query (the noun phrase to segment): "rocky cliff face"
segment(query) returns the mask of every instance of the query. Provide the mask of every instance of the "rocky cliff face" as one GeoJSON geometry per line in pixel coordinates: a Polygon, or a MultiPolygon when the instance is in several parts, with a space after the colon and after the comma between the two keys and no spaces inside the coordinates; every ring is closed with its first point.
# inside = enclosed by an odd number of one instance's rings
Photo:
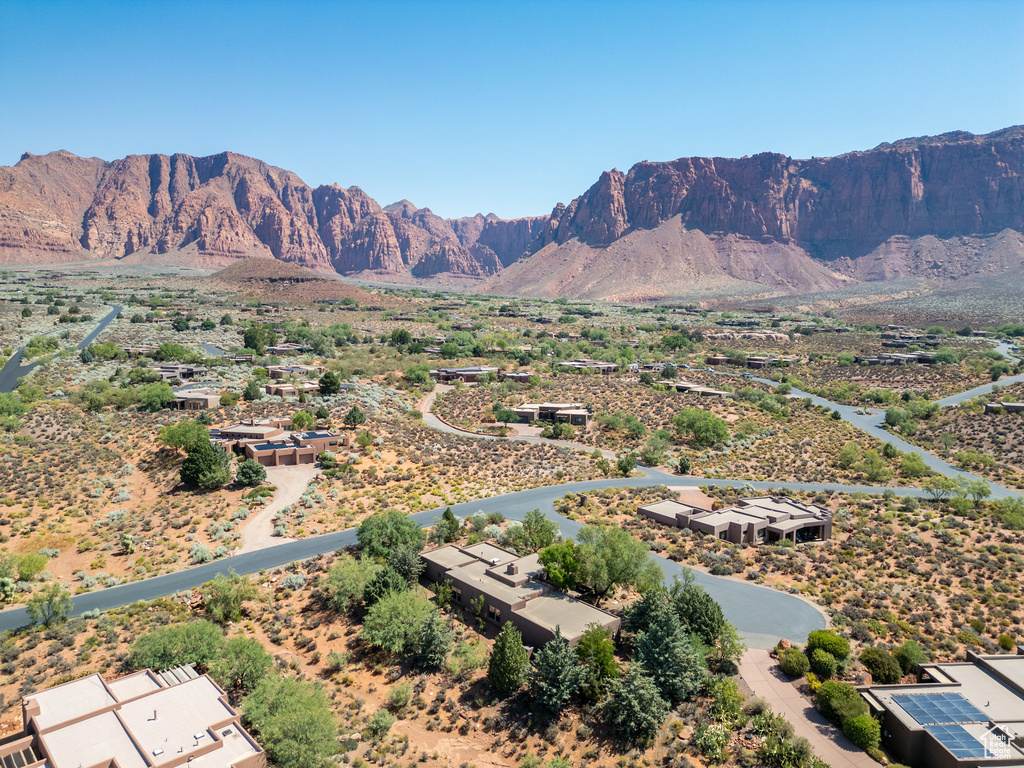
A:
{"type": "Polygon", "coordinates": [[[0,169],[0,261],[42,263],[94,258],[141,260],[179,259],[205,266],[223,265],[247,256],[268,256],[321,271],[431,277],[444,273],[476,279],[493,273],[523,253],[535,235],[530,227],[542,219],[505,221],[492,216],[450,222],[404,201],[384,209],[358,187],[322,186],[312,190],[295,174],[234,153],[199,158],[186,155],[134,155],[110,163],[57,152],[42,156],[25,155],[15,167],[0,169]]]}
{"type": "Polygon", "coordinates": [[[590,246],[608,245],[632,229],[651,229],[679,215],[685,227],[709,234],[725,233],[782,243],[793,242],[816,257],[828,260],[866,254],[893,236],[968,236],[1024,229],[1024,128],[1016,127],[983,136],[962,133],[906,140],[832,158],[796,160],[771,152],[741,159],[686,158],[664,163],[640,162],[625,175],[615,170],[603,174],[596,184],[569,205],[556,208],[530,249],[535,253],[551,243],[564,244],[574,239],[590,246]]]}

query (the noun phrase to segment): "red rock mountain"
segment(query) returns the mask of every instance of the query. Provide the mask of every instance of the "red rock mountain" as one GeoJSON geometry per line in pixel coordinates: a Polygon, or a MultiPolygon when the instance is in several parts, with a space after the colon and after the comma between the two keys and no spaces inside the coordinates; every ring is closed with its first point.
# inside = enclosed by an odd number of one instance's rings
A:
{"type": "Polygon", "coordinates": [[[63,151],[41,156],[26,154],[15,167],[0,168],[0,263],[37,263],[105,259],[129,261],[172,261],[200,266],[225,266],[241,257],[268,256],[317,270],[424,278],[443,274],[476,279],[495,272],[525,252],[545,218],[505,221],[493,215],[448,221],[404,201],[384,208],[357,187],[323,186],[311,189],[295,174],[231,152],[209,157],[151,155],[131,156],[111,162],[81,158],[63,151]]]}
{"type": "Polygon", "coordinates": [[[641,162],[625,173],[612,169],[569,205],[557,204],[550,216],[505,221],[493,215],[447,220],[403,200],[383,208],[357,187],[310,187],[292,173],[231,152],[209,157],[145,155],[108,162],[57,152],[42,156],[26,155],[13,167],[0,169],[0,263],[45,263],[77,260],[174,261],[202,266],[225,266],[243,256],[268,256],[321,271],[400,281],[456,277],[495,292],[638,300],[707,293],[803,292],[835,289],[851,283],[920,275],[949,280],[979,274],[1021,273],[1024,257],[1024,126],[980,136],[962,132],[905,140],[831,158],[793,159],[772,152],[738,159],[684,158],[669,162],[641,162]]]}
{"type": "Polygon", "coordinates": [[[670,162],[640,162],[627,172],[606,171],[590,189],[567,205],[557,205],[524,259],[486,283],[487,290],[598,298],[642,299],[684,294],[694,289],[743,282],[802,292],[835,288],[851,280],[882,280],[910,273],[950,278],[982,271],[1018,270],[1024,263],[1024,127],[1018,126],[982,136],[961,132],[902,141],[832,158],[796,160],[772,152],[739,159],[685,158],[670,162]]]}

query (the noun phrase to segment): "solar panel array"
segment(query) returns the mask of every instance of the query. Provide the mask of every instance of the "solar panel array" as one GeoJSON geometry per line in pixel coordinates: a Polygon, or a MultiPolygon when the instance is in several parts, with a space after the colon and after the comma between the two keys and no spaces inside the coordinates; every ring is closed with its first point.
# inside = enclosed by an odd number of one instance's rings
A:
{"type": "Polygon", "coordinates": [[[926,731],[931,734],[956,757],[961,759],[994,757],[979,740],[964,729],[963,725],[955,724],[926,725],[926,731]]]}
{"type": "Polygon", "coordinates": [[[920,724],[925,726],[957,723],[988,722],[989,718],[961,695],[957,693],[926,693],[924,694],[908,694],[894,695],[892,699],[920,724]]]}

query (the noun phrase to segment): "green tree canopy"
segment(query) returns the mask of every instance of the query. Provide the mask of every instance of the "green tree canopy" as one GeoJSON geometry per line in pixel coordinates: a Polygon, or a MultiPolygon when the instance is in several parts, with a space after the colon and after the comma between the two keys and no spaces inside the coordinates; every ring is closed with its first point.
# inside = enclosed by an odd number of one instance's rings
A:
{"type": "Polygon", "coordinates": [[[662,698],[654,681],[640,664],[632,664],[624,677],[611,680],[608,686],[608,695],[600,708],[602,719],[627,743],[648,744],[653,741],[670,710],[669,704],[662,698]]]}
{"type": "Polygon", "coordinates": [[[495,640],[488,665],[488,678],[497,691],[504,693],[510,693],[519,689],[525,683],[529,664],[529,658],[520,633],[510,622],[506,621],[495,640]]]}
{"type": "Polygon", "coordinates": [[[609,630],[594,623],[587,626],[576,647],[576,653],[584,669],[583,692],[589,699],[597,701],[603,693],[608,680],[619,677],[620,673],[619,664],[615,657],[615,646],[609,630]]]}
{"type": "Polygon", "coordinates": [[[267,477],[266,469],[258,462],[252,459],[246,459],[239,464],[236,474],[236,478],[239,483],[247,487],[254,487],[260,485],[267,477]]]}
{"type": "Polygon", "coordinates": [[[162,427],[159,432],[158,439],[162,444],[170,448],[187,450],[191,447],[204,441],[209,441],[209,431],[207,427],[192,420],[182,420],[177,423],[162,427]]]}
{"type": "Polygon", "coordinates": [[[418,593],[405,591],[388,593],[367,611],[361,636],[367,643],[396,655],[404,655],[414,651],[430,614],[436,610],[430,602],[418,593]]]}
{"type": "Polygon", "coordinates": [[[228,641],[222,652],[210,664],[210,675],[226,690],[230,692],[234,701],[254,690],[260,681],[264,679],[273,667],[273,658],[263,647],[258,639],[246,637],[235,637],[228,641]]]}
{"type": "Polygon", "coordinates": [[[140,401],[145,408],[150,411],[156,411],[167,407],[170,403],[174,401],[176,396],[168,383],[162,381],[153,383],[143,387],[139,395],[140,401]]]}
{"type": "Polygon", "coordinates": [[[396,547],[405,546],[415,547],[418,551],[423,547],[424,535],[420,527],[409,517],[400,511],[392,509],[385,512],[372,515],[364,520],[357,530],[357,538],[364,554],[375,559],[386,560],[391,550],[396,547]]]}
{"type": "Polygon", "coordinates": [[[39,592],[33,594],[29,599],[26,606],[29,619],[33,625],[40,624],[46,627],[65,621],[72,609],[71,594],[58,583],[51,583],[39,592]]]}
{"type": "Polygon", "coordinates": [[[539,552],[539,560],[549,581],[558,589],[569,590],[576,590],[579,586],[580,564],[575,543],[571,540],[566,540],[547,547],[539,552]]]}
{"type": "Polygon", "coordinates": [[[319,378],[319,389],[321,394],[327,396],[337,394],[340,390],[340,380],[338,374],[332,371],[327,371],[319,378]]]}
{"type": "Polygon", "coordinates": [[[580,690],[587,672],[580,664],[576,653],[561,634],[560,629],[557,625],[554,637],[535,653],[532,660],[533,668],[529,677],[530,694],[535,703],[549,715],[557,715],[565,704],[580,690]]]}
{"type": "Polygon", "coordinates": [[[358,405],[353,405],[345,416],[343,422],[346,426],[353,427],[358,427],[366,422],[366,417],[358,405]]]}
{"type": "Polygon", "coordinates": [[[634,539],[628,531],[617,527],[592,528],[584,526],[577,535],[578,546],[577,550],[580,563],[580,581],[601,598],[617,585],[630,585],[642,592],[663,582],[663,575],[656,562],[652,560],[644,542],[634,539]]]}
{"type": "Polygon", "coordinates": [[[242,703],[246,724],[260,740],[273,764],[290,768],[326,768],[329,758],[339,750],[337,739],[338,726],[322,688],[296,679],[271,675],[262,679],[242,703]]]}
{"type": "Polygon", "coordinates": [[[171,625],[152,630],[138,638],[131,646],[126,664],[132,670],[146,669],[163,670],[185,664],[194,664],[205,669],[221,654],[224,644],[224,633],[214,624],[204,619],[183,624],[171,625]]]}
{"type": "Polygon", "coordinates": [[[697,634],[706,645],[713,646],[725,624],[724,616],[720,605],[701,587],[695,583],[692,572],[686,569],[682,581],[676,580],[670,590],[671,604],[685,630],[697,634]]]}
{"type": "Polygon", "coordinates": [[[680,438],[692,435],[694,441],[698,446],[707,447],[729,440],[729,432],[727,424],[723,419],[699,408],[683,408],[673,417],[672,424],[680,438]]]}
{"type": "Polygon", "coordinates": [[[448,655],[454,645],[454,635],[449,621],[443,618],[438,610],[430,613],[422,625],[416,645],[416,656],[415,661],[418,666],[425,669],[439,669],[444,665],[448,655]]]}
{"type": "Polygon", "coordinates": [[[241,606],[244,601],[256,599],[259,590],[249,581],[247,576],[239,575],[232,572],[229,577],[219,573],[213,580],[202,585],[200,589],[206,610],[212,619],[218,623],[223,624],[230,622],[238,622],[241,618],[241,606]]]}
{"type": "Polygon", "coordinates": [[[229,459],[223,447],[214,444],[207,438],[205,442],[201,441],[190,446],[187,456],[183,462],[180,474],[181,481],[187,485],[192,485],[204,490],[210,490],[224,486],[232,479],[229,467],[229,459]]]}
{"type": "Polygon", "coordinates": [[[694,646],[689,637],[684,632],[674,611],[666,611],[656,618],[648,631],[640,631],[636,638],[633,662],[639,664],[654,681],[662,698],[674,705],[686,700],[700,689],[706,677],[706,668],[703,656],[694,646]]]}
{"type": "Polygon", "coordinates": [[[345,612],[353,609],[361,602],[367,583],[383,567],[369,559],[359,559],[347,554],[342,554],[337,556],[326,578],[324,592],[328,604],[336,611],[345,612]]]}

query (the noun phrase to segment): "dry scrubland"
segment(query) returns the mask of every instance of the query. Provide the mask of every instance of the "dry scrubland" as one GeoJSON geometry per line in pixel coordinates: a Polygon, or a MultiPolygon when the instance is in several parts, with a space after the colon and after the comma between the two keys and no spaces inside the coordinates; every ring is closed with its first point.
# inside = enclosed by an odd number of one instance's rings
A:
{"type": "MultiPolygon", "coordinates": [[[[832,419],[827,412],[794,399],[776,413],[769,413],[749,402],[659,391],[635,382],[589,376],[562,375],[533,387],[505,384],[462,387],[437,397],[434,412],[451,423],[469,428],[479,427],[482,419],[492,418],[495,402],[510,407],[526,402],[580,402],[594,409],[596,418],[589,429],[575,428],[572,441],[619,452],[640,450],[655,430],[672,430],[672,417],[684,407],[705,409],[727,421],[731,435],[730,443],[703,450],[688,439],[677,439],[665,456],[685,456],[691,459],[691,475],[785,482],[872,482],[856,465],[845,467],[827,457],[837,457],[841,449],[852,440],[867,450],[881,451],[882,445],[845,422],[832,419]],[[641,420],[647,434],[633,437],[626,428],[610,429],[600,426],[601,417],[620,410],[641,420]]],[[[716,378],[710,374],[682,371],[686,378],[714,386],[746,386],[767,393],[767,386],[716,378]]],[[[897,476],[895,482],[914,484],[914,480],[897,476]]]]}
{"type": "MultiPolygon", "coordinates": [[[[843,494],[810,494],[779,492],[829,507],[835,515],[832,541],[794,546],[773,545],[742,546],[658,524],[635,513],[638,506],[664,498],[677,498],[677,492],[664,488],[612,489],[587,493],[585,501],[571,494],[555,504],[559,512],[586,524],[601,525],[611,523],[626,528],[658,554],[715,574],[750,580],[807,597],[829,608],[834,626],[861,645],[893,646],[912,638],[937,659],[957,658],[968,647],[991,653],[1010,649],[1024,637],[1024,587],[1018,577],[1024,562],[1024,531],[1007,529],[996,513],[983,504],[962,516],[943,503],[843,494]]],[[[723,506],[758,492],[709,487],[703,490],[723,506]]],[[[865,682],[863,670],[850,676],[857,682],[865,682]]]]}

